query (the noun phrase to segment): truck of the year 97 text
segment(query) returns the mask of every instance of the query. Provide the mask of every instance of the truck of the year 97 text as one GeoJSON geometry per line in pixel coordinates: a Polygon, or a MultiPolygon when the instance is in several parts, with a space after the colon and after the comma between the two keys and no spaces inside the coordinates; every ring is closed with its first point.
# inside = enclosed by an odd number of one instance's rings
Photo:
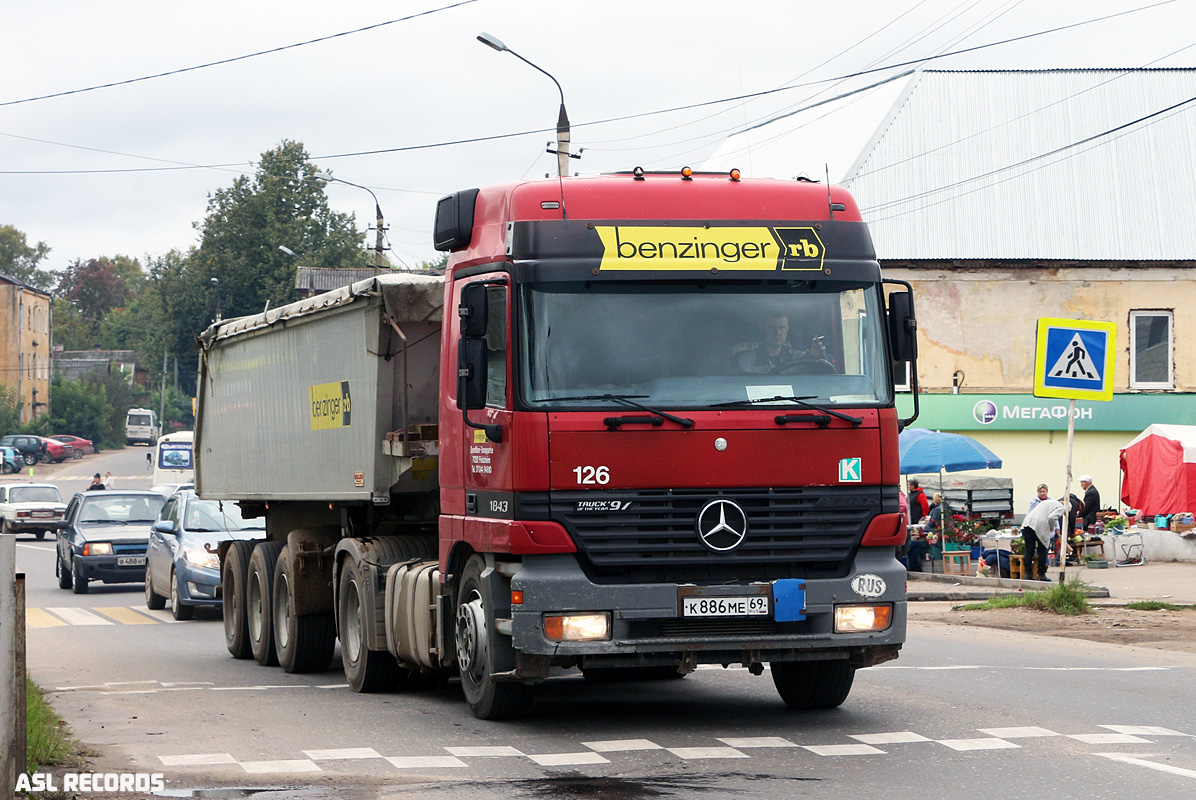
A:
{"type": "Polygon", "coordinates": [[[805,180],[740,179],[739,174],[656,173],[635,172],[515,183],[456,192],[436,205],[435,247],[450,254],[444,274],[390,273],[255,315],[217,322],[203,334],[196,444],[197,490],[204,498],[238,503],[245,517],[265,517],[267,540],[221,544],[226,645],[233,655],[299,673],[329,669],[338,637],[347,681],[355,691],[412,690],[459,678],[469,708],[481,719],[498,719],[522,713],[551,670],[580,670],[588,680],[681,678],[702,665],[741,666],[754,676],[768,668],[783,702],[798,710],[837,707],[848,697],[856,670],[897,658],[906,633],[905,572],[894,551],[907,536],[899,502],[898,430],[893,375],[910,370],[917,414],[916,326],[910,284],[883,279],[869,234],[848,191],[805,180]]]}

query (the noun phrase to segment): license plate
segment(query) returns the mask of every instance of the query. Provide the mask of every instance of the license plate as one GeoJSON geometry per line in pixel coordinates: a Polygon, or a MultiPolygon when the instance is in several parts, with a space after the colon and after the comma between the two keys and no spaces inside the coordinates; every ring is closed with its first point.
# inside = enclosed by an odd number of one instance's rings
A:
{"type": "Polygon", "coordinates": [[[123,556],[117,558],[117,566],[144,566],[146,562],[146,556],[123,556]]]}
{"type": "Polygon", "coordinates": [[[42,519],[48,518],[52,518],[56,516],[54,512],[50,511],[32,511],[32,517],[42,519]]]}
{"type": "Polygon", "coordinates": [[[770,603],[767,595],[757,594],[748,596],[686,596],[682,598],[682,617],[764,616],[770,614],[770,603]]]}

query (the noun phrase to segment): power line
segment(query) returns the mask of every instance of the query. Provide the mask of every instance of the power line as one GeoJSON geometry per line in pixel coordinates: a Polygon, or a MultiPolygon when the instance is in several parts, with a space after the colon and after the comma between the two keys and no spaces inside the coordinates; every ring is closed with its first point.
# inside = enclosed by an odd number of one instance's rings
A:
{"type": "Polygon", "coordinates": [[[461,0],[457,3],[356,29],[341,32],[309,40],[202,64],[114,82],[27,98],[0,102],[0,107],[21,104],[132,84],[227,64],[319,43],[403,22],[476,2],[479,0],[461,0]]]}

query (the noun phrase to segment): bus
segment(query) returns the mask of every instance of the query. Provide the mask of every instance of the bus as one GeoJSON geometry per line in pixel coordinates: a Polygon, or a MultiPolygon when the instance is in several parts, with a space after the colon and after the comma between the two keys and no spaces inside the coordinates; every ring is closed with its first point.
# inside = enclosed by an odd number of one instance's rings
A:
{"type": "Polygon", "coordinates": [[[172,484],[185,484],[194,483],[193,433],[191,430],[162,435],[158,440],[156,457],[154,460],[152,485],[156,486],[172,484]]]}
{"type": "Polygon", "coordinates": [[[133,408],[128,411],[126,421],[126,444],[130,445],[138,443],[142,443],[152,446],[157,442],[160,431],[156,413],[152,410],[141,408],[133,408]]]}

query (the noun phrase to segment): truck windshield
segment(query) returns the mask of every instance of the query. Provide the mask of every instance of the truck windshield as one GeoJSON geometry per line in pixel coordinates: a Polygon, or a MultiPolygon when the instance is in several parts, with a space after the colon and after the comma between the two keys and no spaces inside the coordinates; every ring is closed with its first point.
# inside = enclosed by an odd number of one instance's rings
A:
{"type": "Polygon", "coordinates": [[[883,331],[884,316],[877,285],[822,281],[801,281],[740,283],[719,281],[700,284],[663,282],[541,283],[524,285],[520,306],[526,345],[520,352],[523,400],[532,407],[600,407],[602,401],[564,399],[604,394],[631,395],[644,404],[674,408],[696,408],[794,395],[824,404],[855,406],[884,405],[893,402],[883,331]]]}

